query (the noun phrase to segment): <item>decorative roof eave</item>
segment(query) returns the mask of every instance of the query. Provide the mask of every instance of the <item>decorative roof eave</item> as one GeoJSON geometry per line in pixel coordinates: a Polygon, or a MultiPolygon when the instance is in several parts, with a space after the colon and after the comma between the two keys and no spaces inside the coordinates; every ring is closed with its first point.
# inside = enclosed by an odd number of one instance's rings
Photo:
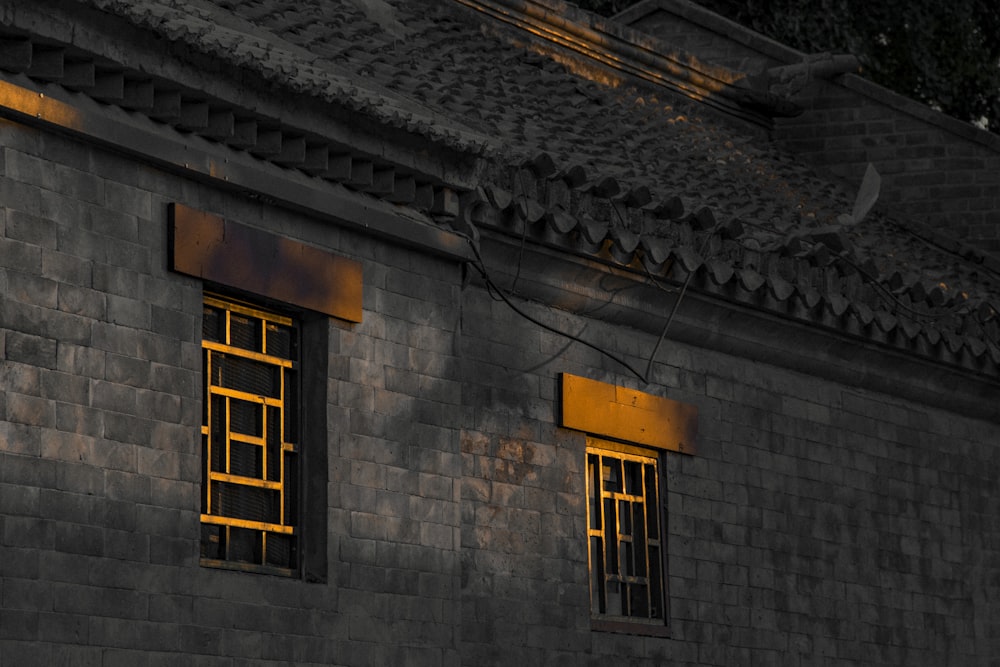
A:
{"type": "Polygon", "coordinates": [[[663,87],[757,125],[769,127],[774,117],[796,115],[802,111],[799,107],[765,85],[738,85],[745,77],[745,73],[698,61],[695,56],[676,49],[663,41],[555,0],[453,0],[458,3],[518,29],[529,39],[537,43],[559,47],[563,54],[569,54],[584,63],[581,73],[596,65],[603,71],[640,80],[663,87]]]}
{"type": "Polygon", "coordinates": [[[382,90],[363,88],[290,45],[264,43],[216,22],[189,6],[167,7],[153,0],[124,3],[107,0],[79,0],[71,4],[40,0],[28,8],[0,8],[0,72],[19,74],[45,86],[51,84],[200,137],[282,167],[297,170],[394,203],[405,204],[426,212],[454,214],[455,194],[472,186],[481,156],[496,151],[489,139],[415,102],[382,90]],[[111,20],[89,5],[118,16],[111,20]],[[108,40],[108,30],[115,30],[116,40],[108,40]],[[47,12],[58,18],[46,22],[47,12]]]}
{"type": "MultiPolygon", "coordinates": [[[[612,178],[589,180],[585,169],[578,166],[557,171],[550,157],[542,153],[506,175],[506,187],[491,185],[463,196],[460,221],[600,262],[669,285],[688,283],[695,292],[741,307],[754,309],[861,341],[994,379],[1000,376],[999,317],[989,304],[975,303],[899,275],[881,276],[871,264],[860,263],[840,246],[837,230],[820,228],[793,240],[790,246],[766,251],[745,251],[739,244],[741,220],[720,221],[708,207],[689,211],[681,201],[655,202],[644,188],[629,190],[612,178]],[[726,244],[733,253],[721,252],[726,244]]],[[[503,175],[496,175],[493,183],[504,183],[503,175]]]]}
{"type": "Polygon", "coordinates": [[[141,159],[163,169],[268,203],[299,211],[362,231],[459,260],[469,260],[471,256],[464,238],[436,224],[435,216],[452,216],[458,209],[458,194],[446,187],[427,188],[427,202],[410,202],[410,206],[399,206],[346,186],[256,156],[194,133],[182,131],[66,91],[55,84],[40,84],[23,75],[7,76],[0,74],[0,117],[58,132],[141,159]]]}
{"type": "Polygon", "coordinates": [[[338,74],[336,66],[305,50],[284,42],[272,34],[257,36],[226,24],[232,15],[181,0],[167,3],[156,0],[134,0],[124,3],[119,0],[75,0],[80,3],[120,17],[138,28],[152,32],[174,44],[185,45],[193,51],[242,70],[253,72],[277,87],[301,96],[312,97],[370,117],[382,124],[424,136],[427,140],[446,148],[474,154],[486,151],[492,142],[489,138],[408,98],[403,97],[369,82],[362,84],[348,73],[338,74]]]}
{"type": "MultiPolygon", "coordinates": [[[[888,394],[978,418],[1000,420],[1000,387],[994,358],[993,367],[978,370],[950,359],[916,353],[908,346],[866,338],[841,323],[854,321],[851,315],[825,326],[775,309],[770,288],[764,288],[750,301],[738,301],[723,293],[704,290],[701,282],[686,291],[667,334],[666,339],[888,394]]],[[[520,234],[512,235],[509,229],[487,228],[484,223],[480,239],[488,279],[502,288],[514,287],[518,301],[554,304],[562,310],[643,332],[648,335],[632,337],[622,358],[630,367],[609,360],[604,366],[622,376],[650,366],[645,377],[636,375],[637,382],[664,385],[662,364],[671,358],[667,341],[650,364],[650,356],[680,293],[675,282],[650,278],[639,270],[582,253],[574,254],[533,243],[524,244],[520,234]]],[[[556,328],[565,326],[565,318],[532,308],[532,315],[556,328]]],[[[580,339],[599,347],[602,334],[580,339]]]]}

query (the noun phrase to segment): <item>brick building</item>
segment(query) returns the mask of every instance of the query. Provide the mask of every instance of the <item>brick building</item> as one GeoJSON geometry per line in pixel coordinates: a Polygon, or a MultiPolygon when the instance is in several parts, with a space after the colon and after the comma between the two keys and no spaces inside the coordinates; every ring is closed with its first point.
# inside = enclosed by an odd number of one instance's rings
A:
{"type": "Polygon", "coordinates": [[[0,665],[251,665],[990,665],[1000,653],[1000,470],[997,294],[1000,265],[989,251],[1000,216],[998,139],[877,88],[850,73],[850,58],[796,54],[678,0],[647,3],[608,21],[551,0],[75,0],[0,1],[0,351],[0,665]]]}

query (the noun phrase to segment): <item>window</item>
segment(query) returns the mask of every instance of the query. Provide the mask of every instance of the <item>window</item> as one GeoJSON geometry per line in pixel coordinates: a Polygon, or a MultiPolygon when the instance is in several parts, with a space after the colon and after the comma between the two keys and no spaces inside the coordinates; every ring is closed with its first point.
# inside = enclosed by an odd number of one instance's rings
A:
{"type": "Polygon", "coordinates": [[[666,620],[664,600],[663,550],[657,457],[641,449],[588,437],[587,462],[588,525],[591,612],[595,620],[614,621],[633,624],[638,622],[663,626],[666,620]]]}
{"type": "Polygon", "coordinates": [[[205,392],[202,429],[203,479],[201,526],[201,555],[203,564],[293,574],[299,566],[299,433],[298,376],[299,333],[297,323],[292,319],[237,302],[206,295],[203,313],[203,353],[205,392]]]}

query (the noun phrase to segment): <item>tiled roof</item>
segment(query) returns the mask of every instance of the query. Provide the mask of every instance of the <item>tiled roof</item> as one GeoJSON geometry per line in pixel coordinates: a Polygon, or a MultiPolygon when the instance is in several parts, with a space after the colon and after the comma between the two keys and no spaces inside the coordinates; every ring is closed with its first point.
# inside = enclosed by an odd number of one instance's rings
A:
{"type": "Polygon", "coordinates": [[[653,90],[538,46],[540,42],[454,3],[419,0],[135,0],[89,0],[91,4],[208,53],[258,71],[277,85],[321,98],[487,159],[481,197],[466,198],[476,207],[475,220],[502,230],[527,227],[538,239],[609,256],[625,265],[639,258],[650,272],[670,268],[669,279],[680,280],[696,270],[695,287],[833,326],[994,374],[1000,359],[1000,331],[994,306],[1000,295],[1000,269],[991,258],[879,207],[858,224],[841,224],[854,205],[855,192],[770,146],[761,134],[714,114],[702,104],[664,89],[653,90]]]}

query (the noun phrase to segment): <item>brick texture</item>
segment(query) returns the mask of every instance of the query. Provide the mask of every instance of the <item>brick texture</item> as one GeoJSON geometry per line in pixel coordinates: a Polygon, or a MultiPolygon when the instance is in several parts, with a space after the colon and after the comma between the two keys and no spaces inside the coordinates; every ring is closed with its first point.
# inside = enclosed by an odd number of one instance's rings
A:
{"type": "MultiPolygon", "coordinates": [[[[461,266],[179,179],[59,137],[9,123],[0,126],[6,175],[0,179],[0,350],[0,665],[408,665],[680,665],[989,665],[1000,652],[1000,563],[997,425],[668,340],[653,374],[667,397],[699,407],[699,455],[664,454],[670,637],[593,632],[589,612],[583,434],[557,427],[557,374],[565,372],[646,390],[595,351],[542,330],[464,279],[461,266]],[[326,465],[308,472],[326,492],[326,549],[318,582],[201,567],[199,561],[202,284],[166,270],[166,204],[177,200],[358,259],[364,266],[364,319],[358,325],[329,320],[326,416],[311,426],[326,433],[326,465]]],[[[526,302],[531,314],[641,365],[653,337],[526,302]]]]}

